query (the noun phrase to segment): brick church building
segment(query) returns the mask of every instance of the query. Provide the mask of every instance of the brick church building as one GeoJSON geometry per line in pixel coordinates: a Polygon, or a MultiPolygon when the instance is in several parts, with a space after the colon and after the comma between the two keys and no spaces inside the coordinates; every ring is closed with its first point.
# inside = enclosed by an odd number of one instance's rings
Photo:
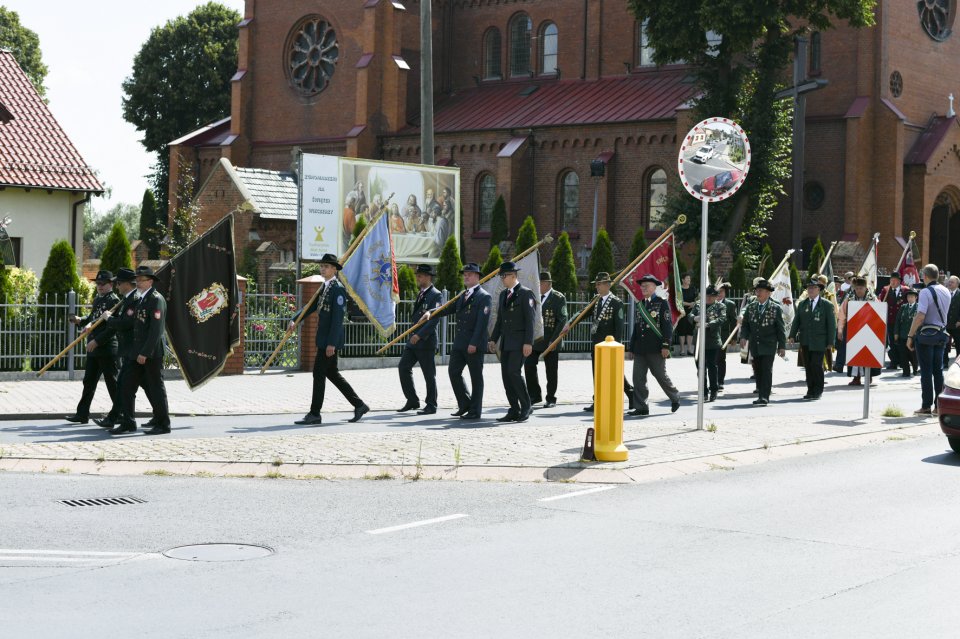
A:
{"type": "MultiPolygon", "coordinates": [[[[486,257],[493,204],[500,194],[506,201],[511,233],[531,214],[540,233],[569,231],[575,252],[583,260],[589,252],[595,196],[599,225],[608,230],[621,257],[639,226],[656,236],[681,138],[693,123],[687,104],[697,94],[687,65],[654,66],[642,27],[626,9],[626,1],[576,0],[435,0],[433,11],[436,163],[460,168],[463,236],[469,261],[482,261],[486,257]],[[604,163],[604,177],[590,177],[593,161],[604,163]]],[[[419,163],[420,37],[418,0],[247,0],[229,116],[171,143],[171,194],[180,171],[195,172],[204,225],[238,210],[237,241],[264,270],[289,262],[295,249],[296,175],[292,172],[296,151],[419,163]]],[[[891,269],[902,251],[894,239],[916,229],[922,258],[960,272],[960,208],[960,128],[948,97],[960,78],[960,39],[934,18],[954,19],[954,0],[938,0],[934,5],[948,7],[943,16],[911,3],[878,2],[876,27],[857,31],[844,26],[812,37],[808,75],[829,80],[829,85],[807,97],[806,167],[803,194],[803,249],[819,237],[866,247],[874,231],[881,232],[880,265],[891,269]]],[[[770,227],[770,240],[778,254],[790,247],[790,184],[787,196],[770,227]]]]}

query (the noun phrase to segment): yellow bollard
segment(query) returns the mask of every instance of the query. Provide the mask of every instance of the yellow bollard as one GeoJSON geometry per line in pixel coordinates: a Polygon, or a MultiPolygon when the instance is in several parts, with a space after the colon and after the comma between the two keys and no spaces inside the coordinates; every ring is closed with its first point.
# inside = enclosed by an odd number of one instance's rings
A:
{"type": "Polygon", "coordinates": [[[595,452],[598,461],[627,461],[629,452],[622,442],[623,430],[623,394],[624,346],[614,340],[614,336],[607,336],[605,341],[595,345],[595,367],[594,378],[595,400],[594,404],[595,430],[595,452]]]}

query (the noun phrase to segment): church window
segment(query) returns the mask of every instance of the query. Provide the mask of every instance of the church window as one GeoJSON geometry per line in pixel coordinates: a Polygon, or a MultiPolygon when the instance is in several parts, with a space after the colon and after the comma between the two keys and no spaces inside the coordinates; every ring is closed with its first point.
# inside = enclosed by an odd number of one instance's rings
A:
{"type": "Polygon", "coordinates": [[[952,6],[954,0],[919,0],[917,4],[921,26],[929,37],[939,42],[945,41],[950,35],[955,13],[952,6]]]}
{"type": "Polygon", "coordinates": [[[641,67],[647,67],[654,66],[653,55],[654,57],[654,48],[650,45],[647,30],[649,18],[638,24],[637,46],[638,44],[637,64],[641,67]]]}
{"type": "Polygon", "coordinates": [[[819,75],[821,72],[822,57],[821,32],[812,32],[810,40],[809,71],[810,75],[819,75]]]}
{"type": "Polygon", "coordinates": [[[666,214],[667,210],[667,174],[662,168],[656,168],[648,173],[646,184],[648,229],[661,229],[667,226],[666,214]]]}
{"type": "Polygon", "coordinates": [[[527,15],[522,13],[515,16],[510,24],[510,76],[517,76],[529,75],[531,71],[531,39],[532,21],[527,15]]]}
{"type": "Polygon", "coordinates": [[[339,46],[333,26],[323,18],[318,16],[308,16],[300,21],[292,30],[287,40],[287,75],[291,84],[302,96],[312,97],[320,93],[329,85],[339,58],[339,46]]]}
{"type": "Polygon", "coordinates": [[[823,206],[825,199],[825,190],[822,184],[815,181],[805,183],[803,192],[805,208],[811,211],[819,210],[823,206]]]}
{"type": "Polygon", "coordinates": [[[477,214],[476,231],[486,232],[490,231],[492,218],[493,209],[496,201],[496,180],[493,175],[486,172],[479,181],[477,214]]]}
{"type": "Polygon", "coordinates": [[[569,171],[563,174],[561,182],[562,228],[566,230],[576,230],[578,226],[579,211],[580,205],[580,183],[578,175],[573,171],[569,171]]]}
{"type": "Polygon", "coordinates": [[[541,30],[540,40],[541,46],[541,74],[556,74],[558,69],[558,31],[557,26],[553,23],[547,23],[541,30]]]}
{"type": "Polygon", "coordinates": [[[897,98],[901,96],[903,89],[903,79],[901,73],[897,70],[892,72],[890,79],[890,91],[894,98],[897,98]]]}
{"type": "Polygon", "coordinates": [[[484,79],[501,79],[501,35],[499,29],[495,28],[489,28],[484,37],[484,71],[483,75],[484,79]]]}

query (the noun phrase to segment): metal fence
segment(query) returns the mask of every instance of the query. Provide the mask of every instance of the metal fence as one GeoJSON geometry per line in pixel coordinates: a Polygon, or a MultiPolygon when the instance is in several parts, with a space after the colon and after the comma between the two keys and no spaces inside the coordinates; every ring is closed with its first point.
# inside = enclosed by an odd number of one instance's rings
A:
{"type": "MultiPolygon", "coordinates": [[[[247,294],[244,299],[245,306],[244,347],[244,367],[261,368],[279,344],[286,331],[288,323],[300,306],[299,294],[282,289],[276,293],[259,293],[247,294]]],[[[300,363],[299,331],[286,342],[283,349],[272,363],[270,367],[297,369],[300,363]]]]}
{"type": "MultiPolygon", "coordinates": [[[[76,328],[66,320],[73,315],[85,316],[89,311],[89,306],[76,304],[76,294],[72,291],[65,295],[46,296],[42,301],[32,300],[24,304],[0,304],[0,371],[30,372],[40,369],[70,343],[76,336],[76,328]]],[[[70,353],[53,366],[50,370],[71,371],[84,368],[86,353],[84,343],[78,343],[70,353]]]]}

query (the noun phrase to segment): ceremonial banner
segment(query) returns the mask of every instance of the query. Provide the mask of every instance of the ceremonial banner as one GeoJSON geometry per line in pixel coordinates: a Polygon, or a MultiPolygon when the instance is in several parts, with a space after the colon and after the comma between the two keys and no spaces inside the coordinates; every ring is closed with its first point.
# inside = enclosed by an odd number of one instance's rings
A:
{"type": "Polygon", "coordinates": [[[770,297],[780,303],[783,309],[783,321],[788,330],[792,324],[794,316],[794,311],[792,287],[791,279],[788,265],[785,261],[779,271],[771,277],[770,283],[774,285],[775,289],[770,297]]]}
{"type": "Polygon", "coordinates": [[[906,249],[896,270],[900,272],[902,283],[911,288],[917,283],[921,281],[920,275],[915,263],[913,251],[914,245],[912,237],[908,242],[906,249]]]}
{"type": "Polygon", "coordinates": [[[642,290],[636,280],[647,274],[651,274],[663,283],[656,291],[656,295],[668,301],[671,309],[671,317],[674,327],[685,313],[682,306],[681,280],[676,255],[674,235],[672,233],[640,261],[628,275],[621,280],[620,284],[631,296],[636,301],[642,299],[642,290]]]}
{"type": "Polygon", "coordinates": [[[867,279],[867,290],[876,295],[878,280],[877,257],[877,246],[879,238],[879,232],[873,236],[873,240],[862,265],[857,274],[867,279]]]}
{"type": "MultiPolygon", "coordinates": [[[[517,262],[517,266],[520,270],[518,274],[519,283],[533,291],[535,311],[534,320],[534,340],[540,339],[544,334],[542,315],[540,305],[539,275],[540,271],[539,250],[535,250],[517,262]]],[[[498,315],[500,294],[504,289],[501,278],[494,277],[481,285],[492,297],[491,310],[487,329],[492,332],[498,315]]]]}
{"type": "Polygon", "coordinates": [[[388,214],[380,214],[344,265],[339,278],[360,308],[382,337],[386,338],[394,332],[396,303],[399,297],[397,273],[388,214]]]}
{"type": "Polygon", "coordinates": [[[236,275],[233,230],[234,220],[232,214],[227,216],[173,258],[157,272],[156,288],[167,300],[166,334],[184,378],[190,388],[196,389],[219,374],[233,350],[241,342],[238,309],[240,301],[236,275]]]}

